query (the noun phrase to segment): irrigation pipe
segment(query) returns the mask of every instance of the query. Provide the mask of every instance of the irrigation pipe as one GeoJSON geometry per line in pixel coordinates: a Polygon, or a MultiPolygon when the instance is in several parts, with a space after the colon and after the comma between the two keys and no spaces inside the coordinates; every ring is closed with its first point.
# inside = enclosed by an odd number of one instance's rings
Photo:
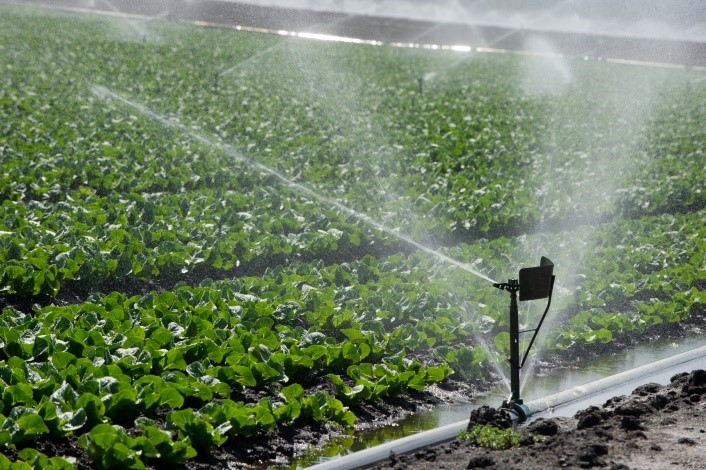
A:
{"type": "Polygon", "coordinates": [[[545,411],[558,406],[564,406],[571,403],[628,383],[647,380],[660,371],[692,361],[706,358],[706,345],[668,358],[654,362],[614,375],[544,397],[525,403],[532,415],[545,411]]]}
{"type": "MultiPolygon", "coordinates": [[[[683,353],[579,386],[539,399],[524,403],[533,415],[557,407],[563,406],[633,381],[641,381],[645,384],[653,376],[663,370],[700,359],[706,360],[706,345],[683,353]]],[[[398,455],[408,453],[426,447],[453,440],[458,434],[466,429],[469,423],[468,418],[460,421],[427,431],[412,435],[311,466],[308,470],[351,470],[371,465],[386,459],[393,453],[398,455]]]]}
{"type": "Polygon", "coordinates": [[[307,468],[311,470],[351,470],[370,465],[388,458],[393,454],[405,454],[421,448],[452,440],[468,427],[468,420],[464,420],[389,442],[317,464],[307,468]]]}

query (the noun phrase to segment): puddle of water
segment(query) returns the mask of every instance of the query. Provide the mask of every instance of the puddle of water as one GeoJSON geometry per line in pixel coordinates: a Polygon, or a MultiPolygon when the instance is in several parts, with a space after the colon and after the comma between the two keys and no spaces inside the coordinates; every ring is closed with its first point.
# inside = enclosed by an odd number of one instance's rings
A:
{"type": "MultiPolygon", "coordinates": [[[[579,370],[557,369],[531,378],[525,385],[521,396],[526,402],[547,396],[685,352],[706,345],[706,339],[701,335],[675,340],[664,340],[652,342],[612,356],[589,360],[579,370]]],[[[339,455],[343,455],[381,444],[420,432],[460,421],[468,418],[472,410],[483,405],[498,407],[507,396],[507,391],[497,390],[468,403],[448,404],[415,414],[393,424],[378,429],[361,432],[335,440],[331,448],[311,452],[296,461],[288,468],[295,469],[312,465],[339,455]]],[[[629,382],[618,388],[613,388],[544,413],[535,414],[532,418],[555,416],[572,416],[577,411],[590,405],[603,403],[609,398],[617,395],[628,394],[641,383],[654,382],[666,384],[672,375],[690,368],[706,368],[706,358],[701,358],[693,363],[681,364],[644,378],[638,382],[629,382]]]]}
{"type": "MultiPolygon", "coordinates": [[[[619,354],[588,361],[581,369],[573,370],[558,370],[528,381],[523,392],[523,398],[527,401],[544,397],[565,390],[667,358],[706,345],[706,338],[702,335],[698,335],[675,340],[659,340],[623,352],[619,354]]],[[[611,390],[613,397],[616,390],[611,390]]],[[[665,384],[670,380],[667,376],[665,384]]]]}

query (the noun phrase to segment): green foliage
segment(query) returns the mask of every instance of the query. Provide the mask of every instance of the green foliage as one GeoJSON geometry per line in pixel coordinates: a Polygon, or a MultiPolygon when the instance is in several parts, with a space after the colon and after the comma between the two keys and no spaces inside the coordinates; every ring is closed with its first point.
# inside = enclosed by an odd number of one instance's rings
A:
{"type": "Polygon", "coordinates": [[[347,374],[354,384],[353,388],[346,385],[345,381],[335,374],[328,374],[329,379],[337,390],[337,396],[347,403],[356,403],[362,400],[374,400],[390,396],[396,396],[404,393],[409,389],[423,391],[427,383],[442,382],[454,372],[448,365],[424,367],[417,361],[397,361],[396,363],[390,362],[379,364],[364,363],[348,366],[347,374]]]}
{"type": "Polygon", "coordinates": [[[452,367],[454,371],[458,373],[462,379],[471,380],[475,377],[482,376],[487,364],[488,359],[487,355],[492,353],[486,350],[482,347],[478,346],[473,348],[466,347],[455,349],[450,349],[444,356],[445,361],[452,367]]]}
{"type": "Polygon", "coordinates": [[[349,427],[353,427],[355,420],[355,415],[344,406],[342,402],[323,391],[318,391],[313,394],[305,398],[301,402],[301,417],[323,422],[329,421],[341,424],[349,427]]]}
{"type": "Polygon", "coordinates": [[[97,468],[107,469],[116,468],[131,468],[138,469],[145,468],[145,462],[159,461],[163,464],[170,463],[181,463],[196,456],[196,452],[189,442],[181,440],[174,442],[168,433],[148,424],[140,424],[141,434],[134,438],[128,436],[123,428],[116,425],[101,424],[96,426],[88,433],[81,436],[78,444],[85,449],[97,468]]]}
{"type": "Polygon", "coordinates": [[[457,438],[459,440],[468,441],[478,446],[496,450],[504,450],[519,446],[523,437],[511,428],[506,429],[502,429],[492,426],[488,426],[474,425],[471,430],[461,432],[457,438]]]}
{"type": "Polygon", "coordinates": [[[121,427],[104,424],[100,424],[92,429],[89,433],[85,434],[80,438],[79,443],[87,452],[89,456],[98,468],[105,469],[129,468],[134,469],[144,469],[145,467],[139,456],[140,452],[130,447],[131,439],[121,427]]]}
{"type": "Polygon", "coordinates": [[[45,469],[54,470],[71,470],[75,468],[71,462],[61,457],[49,457],[34,449],[30,448],[26,448],[18,452],[18,462],[11,462],[5,455],[0,454],[0,469],[15,470],[45,469]]]}
{"type": "MultiPolygon", "coordinates": [[[[109,18],[91,21],[2,5],[0,32],[3,56],[0,90],[0,299],[36,306],[23,312],[9,306],[0,311],[0,448],[22,448],[15,463],[0,455],[1,468],[65,468],[65,460],[43,456],[30,447],[39,439],[62,439],[75,434],[97,468],[139,468],[182,463],[223,443],[271,431],[280,424],[313,420],[351,427],[356,420],[349,406],[421,390],[454,374],[465,381],[487,376],[489,362],[508,350],[506,299],[462,269],[420,254],[381,256],[400,250],[392,237],[252,166],[249,158],[416,239],[452,246],[447,254],[498,280],[536,262],[538,246],[556,262],[558,285],[553,308],[564,322],[549,334],[546,347],[559,348],[607,343],[620,334],[683,320],[703,309],[706,249],[704,154],[704,87],[690,82],[691,71],[617,69],[605,64],[573,64],[576,85],[569,95],[533,96],[515,86],[519,58],[490,56],[457,66],[455,55],[294,41],[214,83],[213,76],[276,42],[266,35],[149,23],[164,41],[127,43],[109,18]],[[91,93],[97,83],[184,125],[203,140],[164,125],[134,107],[91,93]],[[663,82],[673,87],[647,119],[638,111],[644,92],[663,82]],[[541,223],[556,228],[577,220],[608,220],[604,223],[505,238],[541,223]],[[430,83],[423,96],[415,92],[420,72],[452,67],[454,75],[430,83]],[[635,85],[617,102],[634,104],[620,109],[601,90],[615,89],[619,79],[635,85]],[[305,392],[302,384],[328,377],[336,393],[305,392]],[[133,297],[111,290],[150,283],[161,290],[133,297]],[[88,299],[81,303],[48,305],[45,299],[64,294],[88,299]],[[590,196],[603,178],[614,185],[599,200],[590,196]],[[307,59],[307,75],[299,77],[292,58],[307,59]],[[265,396],[256,402],[234,401],[237,394],[265,396]],[[331,76],[329,59],[347,65],[331,76]],[[152,421],[166,413],[165,425],[152,421]]],[[[492,443],[512,439],[492,431],[477,431],[492,443]]],[[[532,327],[536,318],[529,312],[522,321],[532,327]]]]}

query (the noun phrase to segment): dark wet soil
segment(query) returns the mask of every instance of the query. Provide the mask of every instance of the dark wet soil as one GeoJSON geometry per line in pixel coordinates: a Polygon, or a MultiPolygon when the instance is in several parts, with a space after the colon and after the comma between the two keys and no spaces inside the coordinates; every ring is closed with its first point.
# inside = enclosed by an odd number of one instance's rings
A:
{"type": "MultiPolygon", "coordinates": [[[[600,407],[590,407],[569,418],[538,419],[526,426],[516,428],[523,436],[521,446],[507,450],[488,450],[463,441],[456,441],[428,448],[409,455],[395,456],[373,467],[380,470],[395,469],[468,469],[473,468],[506,469],[598,468],[621,469],[691,469],[704,468],[703,455],[706,448],[706,371],[699,370],[673,376],[669,385],[649,384],[638,387],[630,396],[614,397],[600,407]]],[[[474,413],[472,419],[479,424],[489,424],[502,427],[508,425],[491,408],[474,413]]]]}

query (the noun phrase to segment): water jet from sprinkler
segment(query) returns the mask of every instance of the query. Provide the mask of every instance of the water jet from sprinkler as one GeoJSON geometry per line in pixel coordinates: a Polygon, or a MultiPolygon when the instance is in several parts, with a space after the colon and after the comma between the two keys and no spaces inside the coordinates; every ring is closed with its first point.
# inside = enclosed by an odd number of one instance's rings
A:
{"type": "Polygon", "coordinates": [[[509,279],[507,283],[494,283],[493,286],[501,290],[507,290],[510,294],[510,355],[509,360],[511,371],[510,379],[511,397],[502,404],[501,408],[507,411],[514,421],[523,422],[532,414],[520,396],[520,372],[526,361],[530,350],[544,321],[550,307],[555,277],[553,273],[554,263],[546,257],[542,257],[539,266],[519,269],[519,279],[509,279]],[[519,301],[525,301],[541,299],[548,299],[546,308],[536,328],[519,331],[518,293],[519,291],[519,301]],[[520,333],[534,332],[533,336],[520,361],[519,340],[520,333]]]}
{"type": "Polygon", "coordinates": [[[178,130],[190,138],[211,148],[222,152],[247,165],[271,176],[278,180],[285,186],[312,197],[322,203],[334,207],[343,213],[360,221],[430,255],[443,262],[459,268],[491,284],[495,285],[496,281],[475,269],[470,264],[456,260],[384,224],[363,213],[349,207],[337,200],[325,196],[305,184],[293,180],[282,173],[268,166],[246,157],[231,146],[219,143],[187,126],[165,116],[155,112],[141,104],[128,99],[103,86],[91,86],[93,94],[104,100],[112,100],[128,106],[155,121],[167,127],[178,130]]]}

